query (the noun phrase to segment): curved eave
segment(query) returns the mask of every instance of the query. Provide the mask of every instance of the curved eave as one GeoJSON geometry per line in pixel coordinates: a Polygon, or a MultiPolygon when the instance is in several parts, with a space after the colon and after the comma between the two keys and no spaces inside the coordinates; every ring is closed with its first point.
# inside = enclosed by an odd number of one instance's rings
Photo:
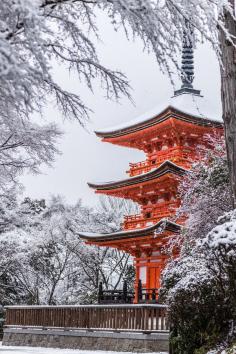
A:
{"type": "Polygon", "coordinates": [[[201,117],[189,114],[178,109],[172,106],[168,106],[167,108],[153,117],[150,118],[138,123],[122,128],[109,131],[95,131],[95,133],[98,137],[106,139],[110,138],[114,138],[123,136],[145,129],[160,123],[170,118],[174,118],[183,121],[197,125],[203,126],[207,126],[219,128],[223,128],[223,123],[219,122],[219,121],[201,117]]]}
{"type": "Polygon", "coordinates": [[[166,219],[162,219],[157,223],[153,225],[146,228],[134,230],[114,232],[114,233],[101,234],[91,233],[79,233],[80,238],[88,242],[94,243],[99,242],[105,242],[115,240],[117,240],[135,238],[149,236],[156,231],[162,233],[165,231],[168,231],[176,233],[180,232],[181,228],[181,226],[166,219]]]}
{"type": "Polygon", "coordinates": [[[169,161],[166,161],[158,167],[151,171],[137,176],[122,180],[113,182],[104,183],[96,184],[92,183],[88,183],[89,187],[98,190],[106,190],[115,189],[119,188],[133,185],[149,181],[160,177],[169,173],[181,176],[185,174],[186,170],[183,168],[169,161]]]}

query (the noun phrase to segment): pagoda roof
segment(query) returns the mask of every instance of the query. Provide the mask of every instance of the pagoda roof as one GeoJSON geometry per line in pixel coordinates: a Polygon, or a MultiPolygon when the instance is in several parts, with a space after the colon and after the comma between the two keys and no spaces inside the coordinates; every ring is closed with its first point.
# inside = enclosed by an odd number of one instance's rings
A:
{"type": "Polygon", "coordinates": [[[196,96],[189,94],[183,94],[172,98],[169,104],[161,107],[156,107],[150,111],[143,114],[139,117],[127,123],[122,124],[115,127],[101,130],[95,131],[96,135],[102,138],[112,138],[122,136],[133,133],[137,131],[145,129],[155,125],[164,121],[171,117],[183,121],[197,125],[204,126],[222,127],[223,123],[222,118],[219,116],[215,118],[211,118],[211,113],[207,112],[206,107],[202,104],[206,101],[200,96],[196,96]]]}
{"type": "Polygon", "coordinates": [[[121,231],[109,233],[97,233],[79,232],[79,234],[80,238],[92,243],[100,242],[98,243],[105,242],[115,240],[120,240],[122,239],[142,237],[148,236],[153,232],[160,230],[160,234],[164,231],[179,232],[181,229],[181,225],[175,223],[167,219],[161,219],[160,221],[153,225],[145,228],[121,231]]]}
{"type": "Polygon", "coordinates": [[[105,182],[97,184],[93,183],[88,183],[89,187],[99,190],[108,190],[120,188],[125,186],[129,186],[149,181],[160,177],[166,174],[170,173],[175,174],[181,176],[186,173],[187,170],[179,166],[168,160],[164,161],[159,167],[152,170],[146,173],[140,174],[140,175],[121,180],[117,181],[105,182]]]}

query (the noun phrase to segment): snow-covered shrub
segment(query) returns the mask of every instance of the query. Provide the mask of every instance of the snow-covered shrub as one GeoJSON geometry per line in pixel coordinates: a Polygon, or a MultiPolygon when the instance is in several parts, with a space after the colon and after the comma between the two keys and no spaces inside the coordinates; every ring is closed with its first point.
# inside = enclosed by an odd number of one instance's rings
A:
{"type": "Polygon", "coordinates": [[[199,162],[195,163],[191,171],[181,180],[179,191],[182,203],[177,217],[187,215],[188,219],[185,228],[177,241],[180,248],[179,258],[171,261],[163,273],[162,290],[162,298],[170,307],[170,318],[173,328],[171,336],[171,342],[175,349],[173,353],[195,353],[198,348],[200,353],[206,353],[204,346],[212,348],[218,340],[225,337],[236,316],[232,313],[232,309],[236,309],[236,304],[234,300],[236,271],[236,248],[234,242],[236,238],[235,226],[236,226],[235,212],[230,212],[231,206],[227,160],[224,143],[221,136],[207,137],[206,143],[211,149],[205,148],[200,149],[200,157],[199,162]]]}
{"type": "Polygon", "coordinates": [[[236,334],[235,328],[236,322],[236,214],[236,210],[226,214],[218,220],[219,224],[209,232],[207,236],[197,242],[190,252],[173,261],[165,270],[163,274],[163,280],[162,297],[169,307],[170,320],[172,325],[171,342],[174,348],[174,353],[180,354],[206,353],[208,349],[215,346],[218,342],[223,341],[230,342],[235,338],[236,334]]]}

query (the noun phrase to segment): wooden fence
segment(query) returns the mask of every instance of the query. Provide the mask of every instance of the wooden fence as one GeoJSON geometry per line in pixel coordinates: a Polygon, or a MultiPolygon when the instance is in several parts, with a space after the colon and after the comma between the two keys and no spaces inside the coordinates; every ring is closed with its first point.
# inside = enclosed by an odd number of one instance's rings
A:
{"type": "Polygon", "coordinates": [[[155,332],[168,330],[167,311],[166,306],[154,304],[138,305],[99,305],[77,306],[12,306],[6,307],[6,318],[5,327],[28,328],[34,327],[41,328],[55,328],[72,329],[95,330],[126,331],[155,332]]]}

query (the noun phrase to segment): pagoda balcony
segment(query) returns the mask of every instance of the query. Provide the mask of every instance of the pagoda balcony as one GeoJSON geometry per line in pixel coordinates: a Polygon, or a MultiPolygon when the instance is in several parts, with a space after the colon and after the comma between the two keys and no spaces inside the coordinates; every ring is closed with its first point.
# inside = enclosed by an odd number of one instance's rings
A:
{"type": "Polygon", "coordinates": [[[156,156],[152,158],[152,157],[147,160],[136,163],[131,163],[129,164],[130,168],[127,172],[131,177],[146,173],[155,168],[156,168],[165,161],[168,160],[178,164],[182,167],[184,167],[189,168],[192,160],[196,159],[196,153],[193,148],[190,148],[184,147],[180,149],[180,147],[176,147],[172,148],[169,148],[169,149],[165,151],[161,150],[161,151],[154,153],[157,154],[156,156]]]}
{"type": "Polygon", "coordinates": [[[165,218],[172,216],[175,212],[178,207],[177,206],[175,201],[174,203],[170,203],[163,205],[165,206],[160,206],[156,212],[152,212],[148,217],[143,214],[137,214],[126,216],[124,217],[123,230],[141,229],[155,224],[162,219],[165,218]]]}

